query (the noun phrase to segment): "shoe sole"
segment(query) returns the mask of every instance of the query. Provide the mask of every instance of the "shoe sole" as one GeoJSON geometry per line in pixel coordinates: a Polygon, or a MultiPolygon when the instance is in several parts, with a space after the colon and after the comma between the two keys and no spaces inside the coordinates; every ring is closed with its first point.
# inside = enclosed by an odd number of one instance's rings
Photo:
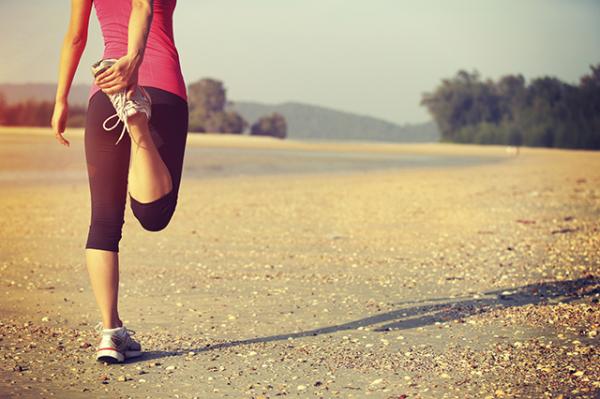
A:
{"type": "Polygon", "coordinates": [[[97,361],[103,362],[111,364],[124,362],[125,358],[124,354],[117,351],[113,349],[103,349],[97,351],[96,358],[97,361]]]}
{"type": "Polygon", "coordinates": [[[109,349],[105,349],[97,351],[96,360],[100,362],[108,363],[110,364],[121,363],[130,358],[140,357],[142,355],[142,351],[126,351],[124,354],[115,350],[109,349]]]}
{"type": "Polygon", "coordinates": [[[94,77],[96,76],[114,64],[118,60],[114,59],[102,59],[93,64],[91,68],[92,73],[94,77]]]}

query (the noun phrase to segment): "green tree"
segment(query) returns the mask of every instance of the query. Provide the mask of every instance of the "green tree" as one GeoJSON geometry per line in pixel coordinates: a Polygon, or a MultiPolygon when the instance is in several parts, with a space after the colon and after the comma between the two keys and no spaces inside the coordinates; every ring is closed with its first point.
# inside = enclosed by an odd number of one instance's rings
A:
{"type": "Polygon", "coordinates": [[[579,86],[568,84],[552,77],[542,77],[534,79],[527,85],[522,75],[510,75],[502,77],[496,82],[489,80],[483,82],[477,72],[471,73],[460,70],[454,78],[444,80],[432,93],[424,93],[421,104],[426,106],[441,131],[443,140],[469,143],[521,145],[555,147],[600,149],[600,66],[591,66],[591,73],[581,78],[579,86]]]}
{"type": "Polygon", "coordinates": [[[263,116],[251,126],[251,135],[255,135],[270,136],[283,139],[287,136],[287,124],[285,119],[282,114],[276,113],[272,113],[271,115],[263,116]]]}
{"type": "Polygon", "coordinates": [[[204,126],[207,132],[241,134],[247,127],[247,122],[237,113],[233,111],[223,111],[219,112],[211,113],[207,119],[204,126]]]}
{"type": "Polygon", "coordinates": [[[240,115],[233,111],[225,111],[225,107],[227,103],[226,93],[226,89],[221,81],[209,78],[204,78],[197,82],[193,83],[188,86],[188,96],[190,111],[189,119],[190,131],[198,132],[241,133],[246,129],[247,123],[240,115]]]}
{"type": "Polygon", "coordinates": [[[453,79],[444,79],[441,85],[433,92],[424,94],[421,104],[427,107],[434,118],[445,140],[453,140],[460,128],[485,122],[498,123],[502,115],[500,97],[495,91],[491,82],[482,82],[478,72],[469,73],[461,69],[453,79]]]}

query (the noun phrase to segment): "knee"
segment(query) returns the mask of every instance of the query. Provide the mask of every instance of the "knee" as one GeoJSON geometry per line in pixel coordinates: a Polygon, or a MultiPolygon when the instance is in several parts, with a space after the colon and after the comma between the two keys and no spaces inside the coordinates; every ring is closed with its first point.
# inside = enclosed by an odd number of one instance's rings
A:
{"type": "Polygon", "coordinates": [[[88,249],[97,249],[115,252],[119,252],[119,245],[122,235],[122,228],[124,220],[118,221],[110,221],[92,220],[89,229],[87,241],[85,247],[88,249]]]}
{"type": "Polygon", "coordinates": [[[171,192],[159,199],[149,203],[141,203],[130,196],[131,204],[131,208],[134,215],[138,220],[144,229],[151,231],[160,231],[167,227],[174,213],[176,207],[177,199],[173,192],[171,192]]]}
{"type": "Polygon", "coordinates": [[[148,213],[144,211],[138,212],[138,216],[137,214],[136,217],[144,229],[150,231],[157,232],[165,229],[168,225],[174,212],[174,210],[167,213],[159,215],[154,214],[148,215],[148,213]]]}

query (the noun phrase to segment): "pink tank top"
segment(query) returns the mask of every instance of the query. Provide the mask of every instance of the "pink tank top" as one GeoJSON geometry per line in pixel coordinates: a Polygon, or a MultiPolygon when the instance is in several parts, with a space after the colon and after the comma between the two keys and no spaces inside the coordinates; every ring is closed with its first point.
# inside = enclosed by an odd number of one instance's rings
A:
{"type": "MultiPolygon", "coordinates": [[[[147,41],[143,59],[138,72],[138,84],[142,86],[149,86],[159,88],[179,96],[187,101],[187,95],[185,83],[181,71],[178,53],[174,42],[172,17],[176,4],[176,0],[154,0],[152,21],[147,41]]],[[[127,54],[129,16],[131,12],[131,0],[93,0],[96,12],[104,38],[104,49],[103,58],[119,58],[127,54]]],[[[90,90],[88,99],[100,89],[93,82],[90,90]]]]}

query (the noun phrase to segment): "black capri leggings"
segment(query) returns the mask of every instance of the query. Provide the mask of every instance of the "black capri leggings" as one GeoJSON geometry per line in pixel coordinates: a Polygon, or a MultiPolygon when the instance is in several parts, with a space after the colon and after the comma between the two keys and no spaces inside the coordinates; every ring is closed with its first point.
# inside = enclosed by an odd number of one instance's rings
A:
{"type": "Polygon", "coordinates": [[[152,113],[150,122],[163,140],[158,150],[171,175],[173,188],[168,194],[150,203],[140,203],[127,194],[127,186],[131,141],[127,133],[119,143],[115,145],[123,126],[122,121],[113,131],[107,131],[102,127],[105,119],[116,113],[107,95],[100,90],[91,97],[88,105],[85,128],[85,151],[91,198],[91,220],[85,248],[92,248],[118,252],[122,231],[127,196],[129,196],[131,208],[135,216],[144,228],[151,231],[159,231],[167,226],[175,210],[181,178],[188,126],[188,105],[184,99],[174,94],[158,88],[144,86],[152,100],[152,113]]]}

